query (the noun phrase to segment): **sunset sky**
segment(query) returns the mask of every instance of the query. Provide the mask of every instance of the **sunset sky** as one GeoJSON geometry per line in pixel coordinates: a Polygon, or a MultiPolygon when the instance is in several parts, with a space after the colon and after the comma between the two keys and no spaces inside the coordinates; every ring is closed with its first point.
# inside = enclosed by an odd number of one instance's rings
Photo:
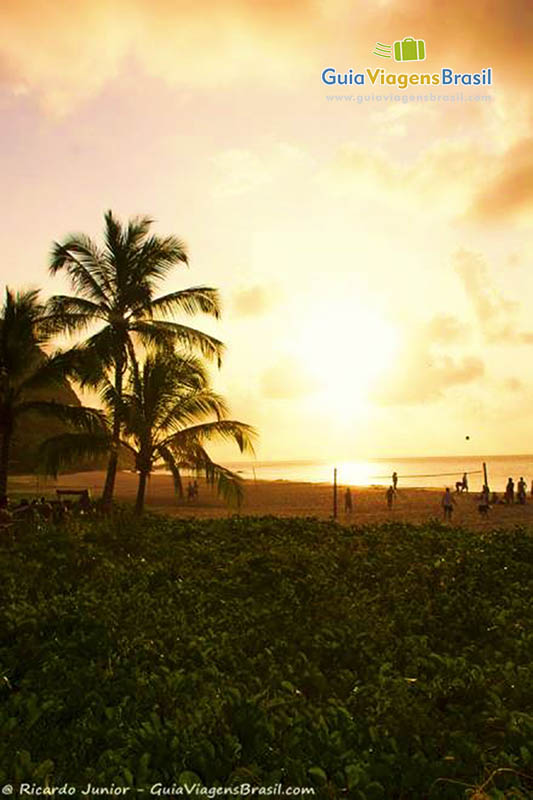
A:
{"type": "MultiPolygon", "coordinates": [[[[228,396],[233,416],[257,426],[260,436],[260,459],[332,458],[533,452],[533,248],[531,218],[533,207],[533,6],[530,0],[482,0],[466,5],[458,0],[384,0],[374,3],[340,0],[247,0],[179,2],[168,0],[77,1],[3,0],[0,38],[1,167],[3,206],[0,224],[3,281],[14,287],[42,285],[45,295],[65,289],[62,279],[47,277],[47,260],[51,243],[78,229],[99,237],[108,207],[124,219],[138,213],[153,216],[157,233],[175,233],[188,243],[191,269],[176,270],[167,290],[203,283],[221,288],[224,320],[195,322],[225,341],[228,351],[215,385],[228,396]],[[327,87],[320,80],[324,68],[356,72],[383,67],[392,72],[478,71],[492,66],[493,86],[460,88],[464,95],[491,94],[490,102],[358,102],[327,100],[327,96],[380,94],[378,87],[327,87]],[[427,61],[411,64],[387,63],[372,54],[376,41],[389,43],[407,36],[426,39],[427,61]]],[[[392,94],[451,95],[446,87],[422,87],[392,94]]]]}

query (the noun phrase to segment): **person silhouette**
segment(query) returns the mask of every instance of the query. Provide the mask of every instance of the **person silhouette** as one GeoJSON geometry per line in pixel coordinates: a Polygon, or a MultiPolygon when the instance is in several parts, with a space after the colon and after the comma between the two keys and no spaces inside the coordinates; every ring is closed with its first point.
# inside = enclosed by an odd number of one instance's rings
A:
{"type": "Polygon", "coordinates": [[[6,526],[12,522],[13,518],[11,513],[9,510],[8,498],[3,494],[0,498],[0,526],[6,526]]]}
{"type": "Polygon", "coordinates": [[[526,494],[527,490],[526,487],[526,483],[523,477],[521,476],[518,482],[517,487],[517,495],[519,504],[526,504],[526,494]]]}
{"type": "Polygon", "coordinates": [[[514,504],[514,482],[512,478],[513,477],[509,477],[506,487],[505,494],[505,504],[514,504]]]}
{"type": "Polygon", "coordinates": [[[344,507],[345,513],[351,514],[353,508],[352,497],[351,491],[349,487],[347,487],[345,492],[344,499],[344,507]]]}
{"type": "Polygon", "coordinates": [[[441,504],[443,509],[444,516],[444,520],[451,520],[454,506],[456,502],[453,496],[450,491],[450,487],[447,487],[443,495],[441,500],[441,504]]]}
{"type": "Polygon", "coordinates": [[[394,471],[392,475],[392,487],[396,492],[398,481],[398,476],[396,471],[394,471]]]}

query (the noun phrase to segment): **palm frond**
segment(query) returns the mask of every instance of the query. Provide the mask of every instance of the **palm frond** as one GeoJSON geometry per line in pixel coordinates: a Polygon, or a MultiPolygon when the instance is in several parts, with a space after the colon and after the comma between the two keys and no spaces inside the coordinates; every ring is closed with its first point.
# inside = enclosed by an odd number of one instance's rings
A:
{"type": "Polygon", "coordinates": [[[4,301],[0,314],[0,359],[4,369],[15,369],[18,360],[19,364],[24,360],[23,353],[36,348],[45,341],[47,337],[42,324],[44,306],[40,303],[38,290],[30,290],[15,292],[6,287],[4,301]]]}
{"type": "Polygon", "coordinates": [[[54,295],[46,302],[44,323],[48,325],[51,335],[62,330],[69,334],[84,331],[96,321],[101,320],[106,321],[109,315],[109,305],[102,303],[96,303],[91,300],[80,297],[61,295],[54,295]]]}
{"type": "Polygon", "coordinates": [[[89,433],[66,433],[51,438],[42,443],[38,451],[38,460],[44,474],[56,476],[61,469],[78,466],[82,461],[95,461],[100,457],[107,455],[110,445],[110,437],[104,434],[97,435],[89,433]]]}
{"type": "Polygon", "coordinates": [[[35,392],[45,389],[59,389],[64,386],[68,376],[74,372],[75,356],[75,350],[69,350],[65,351],[59,351],[48,357],[39,350],[40,357],[36,357],[33,368],[29,369],[25,376],[21,380],[19,386],[19,393],[23,396],[28,396],[35,392]]]}
{"type": "Polygon", "coordinates": [[[201,357],[190,353],[177,352],[173,345],[166,348],[153,349],[148,352],[145,359],[145,367],[151,361],[150,373],[151,379],[155,378],[154,383],[159,383],[158,377],[162,375],[164,384],[170,387],[169,392],[182,395],[184,391],[207,389],[209,385],[209,374],[206,366],[201,357]]]}
{"type": "Polygon", "coordinates": [[[215,488],[217,495],[223,499],[227,504],[240,508],[244,494],[242,483],[240,476],[228,469],[212,461],[206,451],[202,448],[198,446],[190,454],[189,458],[182,461],[190,469],[204,474],[207,484],[215,488]]]}
{"type": "MultiPolygon", "coordinates": [[[[169,431],[177,432],[185,428],[203,417],[215,415],[219,421],[228,414],[228,407],[225,398],[209,389],[204,389],[199,391],[187,391],[169,406],[165,407],[165,414],[159,421],[159,429],[165,436],[169,431]]],[[[177,392],[173,394],[172,400],[176,396],[177,392]]]]}
{"type": "Polygon", "coordinates": [[[181,345],[192,351],[198,351],[207,358],[216,358],[219,366],[225,348],[222,342],[215,338],[196,329],[178,323],[156,320],[137,320],[131,324],[131,330],[137,333],[145,345],[160,348],[167,348],[173,345],[181,345]]]}
{"type": "Polygon", "coordinates": [[[155,235],[147,237],[138,251],[137,278],[142,281],[149,281],[153,284],[165,278],[168,274],[171,268],[180,263],[188,265],[188,257],[185,243],[175,236],[160,237],[155,235]]]}
{"type": "Polygon", "coordinates": [[[18,395],[22,384],[34,371],[39,369],[43,363],[45,356],[40,347],[30,341],[21,340],[16,341],[10,336],[0,349],[0,366],[2,373],[2,387],[4,391],[10,390],[18,395]]]}
{"type": "Polygon", "coordinates": [[[181,311],[189,315],[193,315],[201,312],[212,316],[217,319],[220,317],[221,309],[220,298],[218,290],[210,287],[202,286],[197,286],[174,292],[154,299],[151,303],[150,309],[152,314],[160,313],[164,315],[170,315],[181,311]]]}
{"type": "Polygon", "coordinates": [[[239,476],[228,469],[216,464],[211,464],[209,471],[210,473],[212,482],[216,484],[216,489],[217,493],[228,505],[236,507],[240,510],[244,496],[244,492],[242,484],[242,480],[239,476]]]}
{"type": "Polygon", "coordinates": [[[126,230],[123,235],[125,246],[130,250],[137,250],[149,233],[150,228],[153,224],[154,220],[148,216],[135,216],[129,220],[126,230]]]}
{"type": "Polygon", "coordinates": [[[257,437],[257,433],[252,426],[233,420],[220,420],[191,426],[170,435],[160,444],[165,447],[170,447],[173,451],[182,453],[186,457],[187,453],[197,446],[202,446],[207,442],[217,440],[236,441],[241,453],[255,454],[254,441],[257,437]]]}
{"type": "Polygon", "coordinates": [[[161,446],[158,450],[159,455],[171,473],[173,478],[174,488],[176,493],[179,497],[183,497],[183,485],[178,463],[170,449],[161,446]]]}
{"type": "Polygon", "coordinates": [[[81,345],[76,348],[77,359],[75,369],[75,375],[82,388],[89,387],[97,388],[105,378],[108,370],[115,366],[117,354],[117,338],[111,326],[107,325],[94,334],[81,345]]]}
{"type": "Polygon", "coordinates": [[[19,403],[16,407],[15,412],[17,417],[32,412],[36,412],[44,416],[52,417],[59,420],[64,423],[92,434],[99,434],[106,429],[106,419],[104,414],[101,410],[80,406],[68,405],[53,401],[37,400],[29,400],[19,403]]]}
{"type": "Polygon", "coordinates": [[[90,238],[82,233],[68,235],[63,243],[54,243],[50,258],[49,270],[53,276],[60,270],[65,270],[75,291],[83,297],[98,303],[106,303],[114,293],[114,287],[109,281],[109,274],[104,255],[90,238]]]}

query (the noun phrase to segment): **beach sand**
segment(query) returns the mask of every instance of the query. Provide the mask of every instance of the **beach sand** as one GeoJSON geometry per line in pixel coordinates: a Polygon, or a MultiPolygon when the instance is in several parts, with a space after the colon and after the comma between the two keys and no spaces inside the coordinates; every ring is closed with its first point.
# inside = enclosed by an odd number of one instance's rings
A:
{"type": "MultiPolygon", "coordinates": [[[[353,506],[351,515],[344,512],[344,487],[340,487],[338,493],[338,521],[347,524],[370,524],[393,520],[420,523],[432,518],[442,518],[441,490],[427,489],[399,489],[392,511],[387,508],[385,487],[351,487],[353,506]]],[[[332,485],[283,481],[259,481],[246,480],[244,484],[245,496],[240,511],[241,515],[312,516],[326,519],[332,517],[333,501],[332,485]]],[[[199,482],[199,498],[190,502],[176,498],[171,476],[157,473],[150,478],[146,498],[146,510],[187,518],[193,517],[206,518],[231,516],[237,509],[228,508],[200,478],[199,482]]],[[[494,505],[486,517],[480,517],[478,510],[478,494],[453,495],[457,503],[453,516],[453,523],[479,529],[497,526],[510,526],[533,522],[533,500],[528,497],[527,506],[494,505]]],[[[105,475],[99,471],[62,475],[57,481],[29,476],[15,476],[10,479],[9,492],[12,497],[55,496],[55,488],[89,488],[94,498],[101,493],[105,475]]],[[[137,488],[137,475],[130,472],[117,473],[115,497],[118,502],[134,502],[137,488]]]]}

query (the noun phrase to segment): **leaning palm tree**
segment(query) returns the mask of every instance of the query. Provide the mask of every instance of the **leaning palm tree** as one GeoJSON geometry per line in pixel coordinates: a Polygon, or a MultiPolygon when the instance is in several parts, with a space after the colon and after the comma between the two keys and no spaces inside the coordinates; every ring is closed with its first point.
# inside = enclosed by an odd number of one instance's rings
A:
{"type": "MultiPolygon", "coordinates": [[[[112,382],[105,382],[102,389],[102,399],[109,410],[119,409],[123,431],[119,444],[133,454],[139,479],[135,510],[139,515],[143,511],[147,480],[157,463],[164,464],[173,476],[176,493],[183,495],[181,472],[183,468],[204,474],[206,479],[226,501],[241,504],[242,488],[239,476],[211,459],[206,449],[209,442],[219,440],[233,440],[242,452],[253,452],[254,429],[249,425],[227,418],[227,407],[224,399],[210,389],[207,374],[201,362],[193,356],[179,356],[173,351],[155,350],[146,356],[144,363],[130,369],[127,390],[119,400],[112,382]]],[[[76,463],[78,459],[105,453],[113,437],[111,413],[108,425],[99,432],[66,434],[51,439],[44,443],[41,452],[46,471],[55,475],[62,466],[76,463]]]]}
{"type": "Polygon", "coordinates": [[[37,291],[33,290],[15,293],[7,288],[0,316],[0,496],[6,496],[12,442],[18,427],[32,414],[50,415],[64,422],[83,427],[88,433],[93,433],[101,426],[100,413],[77,406],[36,398],[46,390],[53,391],[64,387],[64,377],[67,370],[68,354],[59,352],[48,357],[42,349],[52,332],[37,291]]]}
{"type": "MultiPolygon", "coordinates": [[[[147,217],[132,218],[124,227],[109,210],[105,215],[104,245],[100,247],[84,234],[73,234],[53,247],[50,266],[51,274],[66,271],[75,295],[55,295],[48,302],[48,316],[70,334],[86,332],[96,324],[97,329],[84,343],[81,349],[86,367],[77,377],[82,379],[82,385],[98,384],[101,378],[101,366],[111,369],[114,389],[119,404],[123,394],[124,374],[133,355],[133,341],[136,337],[145,345],[166,346],[180,344],[192,351],[198,350],[205,356],[220,359],[223,348],[221,341],[194,328],[166,319],[169,315],[181,312],[190,315],[200,312],[219,318],[220,306],[217,290],[202,285],[169,293],[156,297],[155,292],[159,283],[168,276],[172,268],[178,265],[188,265],[186,246],[176,236],[160,237],[149,233],[153,221],[147,217]]],[[[121,426],[119,410],[116,403],[112,415],[112,438],[103,497],[105,504],[112,501],[118,461],[121,426]]]]}

